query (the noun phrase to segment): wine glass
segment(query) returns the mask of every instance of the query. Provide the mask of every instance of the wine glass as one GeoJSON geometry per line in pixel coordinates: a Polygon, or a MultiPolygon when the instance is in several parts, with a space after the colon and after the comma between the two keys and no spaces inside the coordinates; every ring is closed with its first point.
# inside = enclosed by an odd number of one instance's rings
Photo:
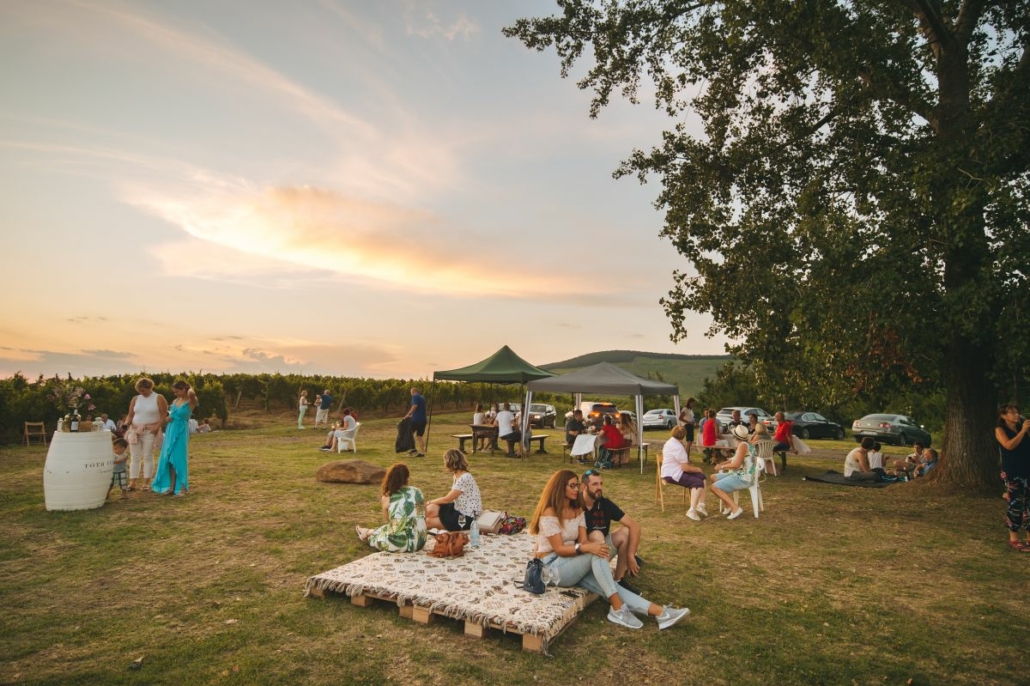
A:
{"type": "Polygon", "coordinates": [[[544,565],[541,570],[541,580],[545,587],[551,583],[553,578],[554,573],[550,567],[546,565],[544,565]]]}
{"type": "Polygon", "coordinates": [[[458,519],[457,519],[460,530],[465,530],[466,518],[464,513],[459,512],[458,519]]]}
{"type": "MultiPolygon", "coordinates": [[[[556,568],[545,568],[549,573],[549,579],[552,586],[558,587],[561,579],[560,570],[556,568]]],[[[549,582],[545,581],[545,585],[549,582]]]]}

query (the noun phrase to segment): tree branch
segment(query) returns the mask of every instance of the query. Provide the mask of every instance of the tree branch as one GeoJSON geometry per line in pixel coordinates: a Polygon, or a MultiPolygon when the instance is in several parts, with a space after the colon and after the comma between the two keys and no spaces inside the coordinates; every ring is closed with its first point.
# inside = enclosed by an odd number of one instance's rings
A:
{"type": "Polygon", "coordinates": [[[963,0],[962,4],[960,8],[955,31],[956,38],[962,46],[967,46],[974,29],[982,16],[984,11],[990,0],[963,0]]]}
{"type": "Polygon", "coordinates": [[[940,51],[944,48],[954,48],[954,37],[938,10],[939,4],[931,0],[904,0],[906,5],[910,8],[919,21],[924,34],[936,57],[940,58],[940,51]]]}

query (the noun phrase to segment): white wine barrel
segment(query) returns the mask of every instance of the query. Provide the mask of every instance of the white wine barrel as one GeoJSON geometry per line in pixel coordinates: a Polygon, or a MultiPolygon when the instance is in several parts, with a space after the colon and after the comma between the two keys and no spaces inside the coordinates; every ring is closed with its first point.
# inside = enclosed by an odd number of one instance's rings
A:
{"type": "Polygon", "coordinates": [[[104,504],[111,480],[114,466],[111,432],[55,432],[46,459],[44,473],[44,489],[46,510],[77,510],[98,508],[104,504]]]}

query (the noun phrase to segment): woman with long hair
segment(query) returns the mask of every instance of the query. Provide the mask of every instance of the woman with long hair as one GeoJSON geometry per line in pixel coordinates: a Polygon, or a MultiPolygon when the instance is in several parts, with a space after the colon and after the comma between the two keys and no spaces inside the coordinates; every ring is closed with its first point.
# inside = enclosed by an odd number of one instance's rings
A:
{"type": "Polygon", "coordinates": [[[1030,552],[1030,438],[1026,437],[1030,429],[1030,420],[1021,417],[1019,408],[1012,404],[1000,406],[995,436],[1000,446],[1002,472],[1001,476],[1005,483],[1008,502],[1006,521],[1009,532],[1009,546],[1020,552],[1030,552]],[[1021,528],[1025,529],[1026,541],[1020,541],[1018,535],[1021,528]]]}
{"type": "Polygon", "coordinates": [[[445,496],[431,500],[426,505],[426,523],[429,528],[444,529],[451,531],[468,530],[476,517],[483,511],[481,495],[477,483],[468,470],[468,463],[465,455],[457,449],[449,449],[444,455],[444,468],[452,474],[452,482],[451,489],[445,496]]]}
{"type": "Polygon", "coordinates": [[[564,587],[578,586],[606,598],[610,604],[608,620],[626,628],[639,629],[644,625],[633,613],[654,617],[660,630],[670,627],[689,614],[689,610],[658,606],[615,583],[608,559],[609,551],[606,542],[589,540],[579,493],[579,476],[573,471],[564,469],[554,473],[545,486],[529,523],[529,532],[537,537],[534,554],[553,574],[557,574],[557,585],[564,587]]]}
{"type": "Polygon", "coordinates": [[[178,379],[172,387],[175,398],[171,406],[166,427],[159,460],[151,487],[155,493],[182,497],[188,492],[188,466],[189,420],[193,410],[198,404],[197,396],[187,382],[178,379]]]}
{"type": "Polygon", "coordinates": [[[152,379],[144,377],[137,380],[135,388],[138,394],[131,400],[127,417],[124,423],[128,425],[125,436],[129,443],[130,453],[130,477],[128,490],[135,492],[142,465],[143,490],[149,490],[154,468],[154,452],[161,447],[162,433],[168,414],[168,403],[164,396],[155,392],[155,385],[152,379]]]}
{"type": "Polygon", "coordinates": [[[638,428],[628,411],[620,413],[618,428],[624,440],[624,445],[631,446],[636,443],[638,435],[638,428]]]}
{"type": "Polygon", "coordinates": [[[757,454],[754,443],[767,438],[767,430],[763,424],[758,424],[754,433],[750,434],[745,426],[741,425],[734,427],[733,434],[740,442],[732,458],[716,465],[716,473],[711,475],[711,491],[730,509],[726,519],[735,519],[743,513],[743,509],[728,494],[749,488],[756,466],[757,454]]]}
{"type": "Polygon", "coordinates": [[[382,516],[386,523],[375,529],[356,527],[358,538],[377,550],[389,552],[415,552],[423,548],[427,539],[426,515],[423,494],[419,489],[408,485],[410,474],[409,468],[403,463],[395,463],[386,472],[381,487],[382,516]]]}

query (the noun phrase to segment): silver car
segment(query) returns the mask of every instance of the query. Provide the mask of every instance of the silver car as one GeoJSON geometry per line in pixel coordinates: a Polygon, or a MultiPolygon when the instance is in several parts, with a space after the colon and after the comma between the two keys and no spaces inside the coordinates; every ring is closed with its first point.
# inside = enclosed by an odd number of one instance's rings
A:
{"type": "Polygon", "coordinates": [[[677,421],[675,413],[671,409],[663,408],[661,409],[653,409],[644,413],[642,420],[642,425],[643,429],[670,429],[676,425],[677,421]]]}

